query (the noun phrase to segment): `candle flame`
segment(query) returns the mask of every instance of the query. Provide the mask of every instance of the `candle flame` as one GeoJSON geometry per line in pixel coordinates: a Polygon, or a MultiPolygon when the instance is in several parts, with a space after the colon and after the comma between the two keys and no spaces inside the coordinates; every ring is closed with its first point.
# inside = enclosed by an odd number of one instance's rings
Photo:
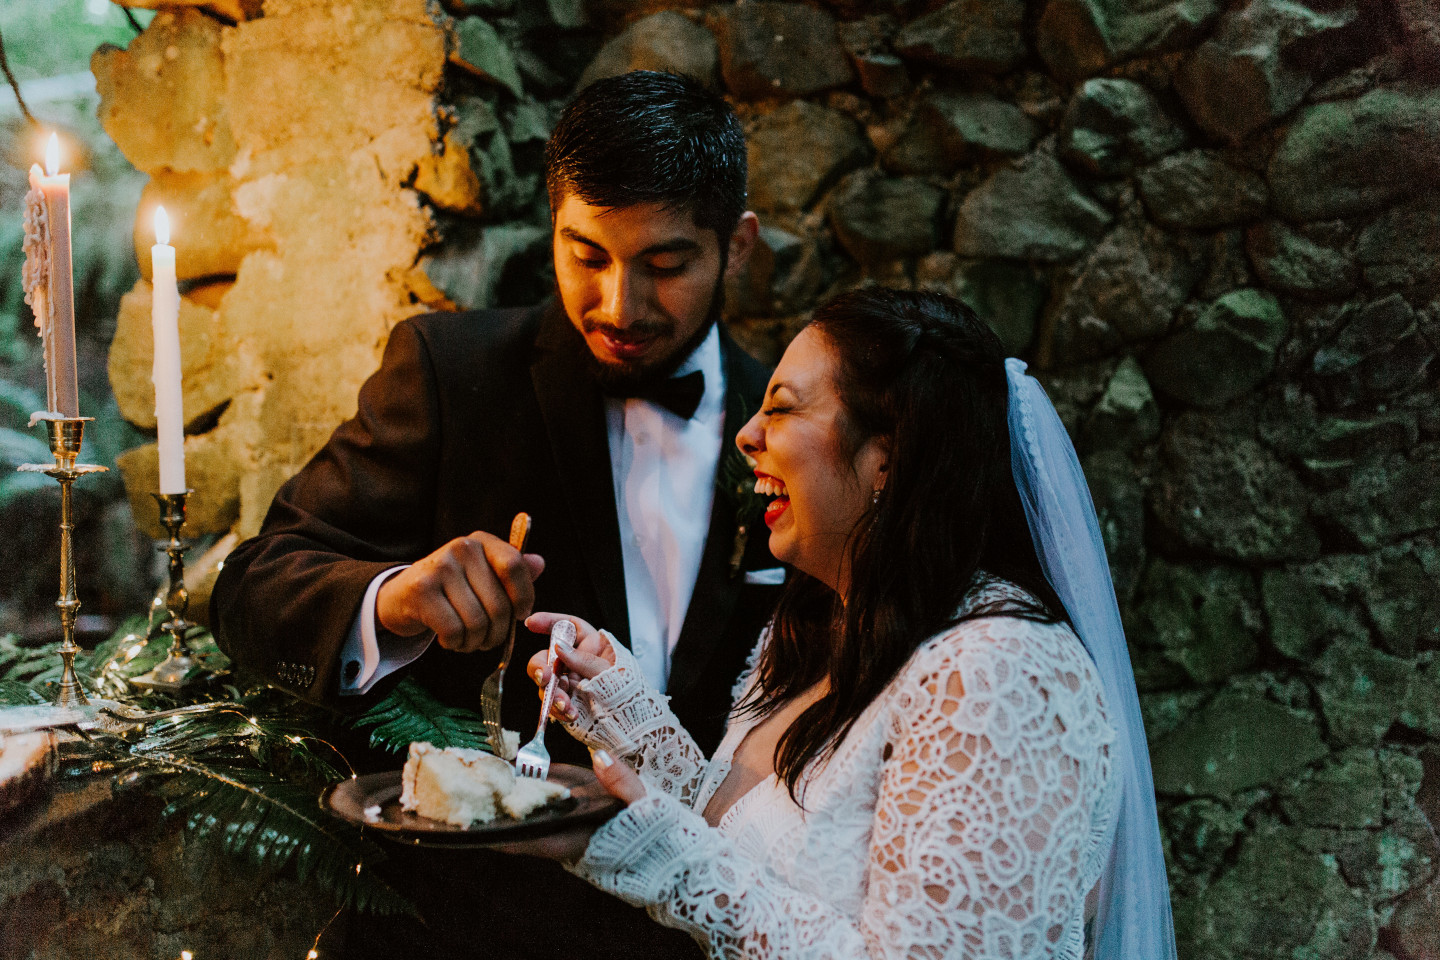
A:
{"type": "Polygon", "coordinates": [[[45,154],[47,173],[50,176],[54,176],[58,173],[59,161],[59,153],[58,134],[52,133],[48,142],[45,154]]]}
{"type": "Polygon", "coordinates": [[[157,243],[163,245],[169,244],[170,236],[170,228],[168,216],[163,206],[157,206],[154,218],[154,226],[157,243]]]}

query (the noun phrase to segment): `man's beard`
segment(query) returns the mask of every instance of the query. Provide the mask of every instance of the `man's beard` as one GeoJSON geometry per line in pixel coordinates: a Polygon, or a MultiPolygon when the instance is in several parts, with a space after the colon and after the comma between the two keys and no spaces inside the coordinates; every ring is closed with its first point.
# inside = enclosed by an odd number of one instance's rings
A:
{"type": "Polygon", "coordinates": [[[663,359],[647,365],[636,366],[604,363],[587,348],[589,367],[604,393],[625,396],[671,377],[680,366],[704,340],[723,314],[725,267],[722,256],[722,262],[705,319],[695,332],[663,359]]]}

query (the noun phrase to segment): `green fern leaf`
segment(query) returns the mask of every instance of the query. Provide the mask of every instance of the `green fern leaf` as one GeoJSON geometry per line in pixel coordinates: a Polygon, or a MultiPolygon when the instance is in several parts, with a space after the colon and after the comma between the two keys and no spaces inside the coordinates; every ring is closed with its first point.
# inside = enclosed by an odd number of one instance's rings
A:
{"type": "Polygon", "coordinates": [[[187,836],[197,843],[217,842],[223,851],[263,869],[277,870],[293,864],[300,882],[313,880],[331,893],[340,905],[383,914],[416,914],[414,904],[372,871],[364,871],[362,864],[382,861],[385,855],[354,828],[317,813],[313,789],[287,781],[270,772],[231,764],[207,763],[175,754],[147,751],[141,760],[183,773],[166,781],[159,790],[170,800],[164,812],[167,817],[184,816],[187,836]]]}
{"type": "Polygon", "coordinates": [[[14,680],[0,680],[0,707],[9,706],[25,706],[43,704],[47,702],[42,694],[25,684],[14,680]]]}
{"type": "Polygon", "coordinates": [[[412,678],[407,677],[398,684],[387,697],[351,722],[356,729],[372,728],[369,745],[398,753],[406,751],[412,742],[428,742],[440,748],[455,747],[491,750],[482,716],[473,711],[449,706],[436,699],[412,678]]]}

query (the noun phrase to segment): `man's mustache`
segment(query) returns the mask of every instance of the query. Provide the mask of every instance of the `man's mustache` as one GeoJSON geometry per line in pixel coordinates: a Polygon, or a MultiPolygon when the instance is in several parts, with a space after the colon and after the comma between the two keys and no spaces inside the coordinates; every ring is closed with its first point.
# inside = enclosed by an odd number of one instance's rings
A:
{"type": "Polygon", "coordinates": [[[657,337],[669,332],[671,326],[659,321],[644,321],[632,324],[624,328],[587,318],[581,321],[586,334],[601,333],[619,340],[639,340],[657,337]]]}

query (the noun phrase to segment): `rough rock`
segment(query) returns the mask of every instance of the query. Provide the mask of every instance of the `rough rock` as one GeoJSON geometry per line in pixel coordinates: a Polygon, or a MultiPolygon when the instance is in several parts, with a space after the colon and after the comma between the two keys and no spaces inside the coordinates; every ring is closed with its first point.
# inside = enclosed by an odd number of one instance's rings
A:
{"type": "Polygon", "coordinates": [[[1316,79],[1309,66],[1318,60],[1325,45],[1342,42],[1346,28],[1357,18],[1357,6],[1353,2],[1322,11],[1288,0],[1253,0],[1223,17],[1215,35],[1204,43],[1182,64],[1176,76],[1176,86],[1195,122],[1210,135],[1237,143],[1296,108],[1316,79]]]}
{"type": "Polygon", "coordinates": [[[450,54],[449,61],[464,70],[504,89],[517,98],[525,94],[515,57],[510,47],[489,22],[480,17],[469,17],[459,21],[456,27],[457,46],[450,54]]]}
{"type": "Polygon", "coordinates": [[[1302,831],[1268,824],[1244,837],[1235,865],[1193,899],[1177,904],[1175,923],[1178,941],[1206,945],[1206,956],[1226,960],[1281,956],[1320,958],[1327,960],[1370,960],[1376,942],[1376,923],[1366,901],[1350,890],[1328,856],[1305,849],[1302,831]]]}
{"type": "Polygon", "coordinates": [[[1157,558],[1152,560],[1139,584],[1130,621],[1137,641],[1164,648],[1166,658],[1180,665],[1197,684],[1212,685],[1250,667],[1258,657],[1261,623],[1259,594],[1250,572],[1232,567],[1202,567],[1175,565],[1157,558]]]}
{"type": "Polygon", "coordinates": [[[954,236],[954,250],[962,256],[987,257],[996,256],[1050,262],[1073,260],[1097,241],[1112,218],[1111,214],[1090,197],[1051,154],[1037,152],[996,173],[965,197],[960,209],[954,236]]]}
{"type": "Polygon", "coordinates": [[[1361,232],[1357,242],[1357,257],[1363,268],[1366,281],[1376,287],[1409,286],[1435,283],[1440,273],[1440,195],[1432,191],[1414,198],[1384,213],[1361,232]]]}
{"type": "Polygon", "coordinates": [[[1242,804],[1234,806],[1208,798],[1198,798],[1179,804],[1165,816],[1166,835],[1170,838],[1172,854],[1187,871],[1200,874],[1208,873],[1220,865],[1244,829],[1248,806],[1242,804]]]}
{"type": "Polygon", "coordinates": [[[1086,81],[1076,92],[1067,106],[1059,136],[1059,152],[1064,160],[1098,176],[1123,175],[1184,145],[1186,137],[1183,129],[1171,119],[1151,92],[1134,81],[1118,78],[1095,78],[1086,81]]]}
{"type": "Polygon", "coordinates": [[[834,20],[825,11],[795,3],[757,2],[725,8],[710,22],[718,40],[722,74],[730,93],[744,101],[780,97],[801,97],[850,83],[854,72],[837,35],[834,20]]]}
{"type": "Polygon", "coordinates": [[[883,153],[885,167],[900,173],[949,175],[961,166],[993,157],[1020,154],[1029,149],[1037,134],[1036,124],[1016,105],[986,94],[943,91],[928,95],[920,101],[905,133],[883,153]]]}
{"type": "Polygon", "coordinates": [[[771,292],[774,298],[773,308],[780,314],[796,314],[813,306],[826,280],[822,259],[821,244],[813,237],[796,234],[775,227],[761,226],[760,239],[772,251],[773,267],[771,292]]]}
{"type": "MultiPolygon", "coordinates": [[[[1440,552],[1433,544],[1415,543],[1383,549],[1371,557],[1370,577],[1364,595],[1364,603],[1382,646],[1389,652],[1402,657],[1413,656],[1421,650],[1440,649],[1440,592],[1433,589],[1440,571],[1440,552]]],[[[1435,706],[1440,712],[1440,699],[1435,706]]]]}
{"type": "Polygon", "coordinates": [[[512,278],[536,274],[551,262],[550,230],[536,225],[507,223],[476,230],[461,239],[452,240],[421,260],[420,268],[431,283],[461,309],[479,309],[493,306],[500,302],[500,289],[512,278]]]}
{"type": "Polygon", "coordinates": [[[1245,562],[1312,558],[1317,554],[1321,543],[1307,516],[1311,498],[1288,467],[1273,453],[1253,439],[1243,426],[1205,414],[1186,413],[1168,423],[1161,437],[1161,463],[1149,497],[1152,514],[1160,526],[1191,548],[1245,562]]]}
{"type": "Polygon", "coordinates": [[[176,270],[178,279],[183,280],[236,273],[244,255],[265,245],[266,238],[258,234],[235,212],[232,195],[236,184],[228,175],[211,173],[174,173],[162,170],[154,173],[142,193],[135,222],[134,243],[142,278],[151,278],[151,247],[155,242],[152,211],[158,206],[164,206],[171,228],[172,243],[177,244],[176,270]]]}
{"type": "Polygon", "coordinates": [[[1038,24],[1036,42],[1039,53],[1049,67],[1063,79],[1077,81],[1101,71],[1112,64],[1143,54],[1162,53],[1183,48],[1206,31],[1219,14],[1220,6],[1215,0],[1180,0],[1128,4],[1122,0],[1049,0],[1038,24]]]}
{"type": "Polygon", "coordinates": [[[1270,162],[1268,175],[1273,201],[1283,216],[1296,221],[1315,221],[1363,213],[1430,189],[1440,176],[1440,91],[1418,92],[1378,87],[1353,100],[1315,104],[1303,110],[1288,130],[1270,162]],[[1385,170],[1386,176],[1376,176],[1377,170],[1385,170]]]}
{"type": "Polygon", "coordinates": [[[1254,220],[1263,214],[1266,206],[1266,186],[1261,176],[1228,164],[1216,151],[1194,150],[1165,157],[1141,172],[1138,181],[1141,195],[1152,218],[1163,225],[1180,228],[1199,229],[1222,227],[1254,220]]]}
{"type": "Polygon", "coordinates": [[[1381,826],[1384,810],[1384,794],[1377,755],[1373,749],[1349,749],[1333,755],[1314,771],[1307,772],[1282,785],[1278,792],[1281,808],[1291,822],[1299,826],[1361,829],[1381,826]]]}
{"type": "Polygon", "coordinates": [[[482,198],[484,186],[472,166],[471,155],[467,147],[451,131],[443,139],[440,153],[424,157],[418,162],[414,184],[415,191],[425,195],[437,208],[465,215],[478,216],[483,212],[482,198]]]}
{"type": "Polygon", "coordinates": [[[951,252],[938,252],[925,259],[917,270],[917,280],[921,280],[928,265],[944,261],[948,264],[935,278],[941,287],[970,306],[1000,337],[1009,355],[1019,356],[1027,349],[1034,337],[1036,326],[1047,292],[1046,284],[1029,267],[1001,260],[960,261],[951,252]]]}
{"type": "Polygon", "coordinates": [[[1264,570],[1261,576],[1261,591],[1269,628],[1266,636],[1282,654],[1305,663],[1314,661],[1330,643],[1339,638],[1363,636],[1367,627],[1357,605],[1348,600],[1352,585],[1364,575],[1364,559],[1357,557],[1333,556],[1316,563],[1264,570]]]}
{"type": "Polygon", "coordinates": [[[853,56],[854,66],[859,78],[862,89],[871,96],[883,98],[893,98],[902,96],[910,91],[912,84],[904,61],[893,54],[876,52],[853,56]]]}
{"type": "Polygon", "coordinates": [[[749,202],[753,208],[762,211],[802,210],[808,207],[844,174],[866,163],[870,157],[870,146],[863,133],[851,117],[843,113],[805,101],[793,101],[761,117],[753,125],[748,138],[749,176],[749,202]]]}
{"type": "MultiPolygon", "coordinates": [[[[245,379],[234,367],[239,354],[233,343],[227,342],[220,325],[217,310],[185,295],[180,302],[179,324],[182,370],[182,404],[187,424],[209,415],[229,399],[245,379]]],[[[156,425],[153,381],[153,332],[151,319],[152,287],[142,279],[122,300],[108,362],[108,373],[121,415],[141,430],[153,431],[156,425]]]]}
{"type": "Polygon", "coordinates": [[[1125,220],[1073,268],[1071,281],[1055,289],[1050,306],[1055,334],[1054,356],[1063,364],[1110,354],[1127,344],[1153,339],[1168,331],[1177,312],[1203,276],[1205,268],[1204,251],[1191,237],[1167,231],[1148,223],[1125,220]]]}
{"type": "Polygon", "coordinates": [[[1374,904],[1388,903],[1421,885],[1434,876],[1440,847],[1429,824],[1418,811],[1413,809],[1398,820],[1375,830],[1312,829],[1301,834],[1299,842],[1316,852],[1333,856],[1345,881],[1374,904]]]}
{"type": "Polygon", "coordinates": [[[1151,748],[1156,791],[1165,794],[1226,797],[1257,787],[1275,784],[1294,771],[1328,754],[1316,720],[1270,701],[1249,694],[1223,693],[1151,748]],[[1286,744],[1284,751],[1275,749],[1276,744],[1286,744]]]}
{"type": "Polygon", "coordinates": [[[1407,709],[1415,669],[1410,661],[1392,656],[1366,645],[1363,640],[1346,638],[1332,644],[1314,666],[1317,675],[1316,691],[1331,739],[1341,744],[1368,747],[1374,747],[1407,709]]]}
{"type": "Polygon", "coordinates": [[[125,50],[104,46],[90,60],[100,98],[99,117],[106,131],[134,166],[147,171],[222,172],[235,160],[236,144],[231,132],[224,59],[221,52],[222,25],[218,21],[193,8],[159,11],[145,31],[136,37],[125,50]],[[144,110],[131,109],[132,104],[145,104],[144,110]]]}
{"type": "Polygon", "coordinates": [[[1435,918],[1440,915],[1440,880],[1436,880],[1412,896],[1401,901],[1394,914],[1387,932],[1389,941],[1395,944],[1407,960],[1435,960],[1440,957],[1440,924],[1435,923],[1435,918]]]}
{"type": "Polygon", "coordinates": [[[1336,299],[1348,296],[1356,287],[1358,272],[1352,259],[1343,248],[1311,239],[1303,230],[1294,229],[1282,221],[1268,221],[1251,227],[1246,233],[1246,250],[1257,273],[1266,286],[1279,293],[1305,298],[1336,299]]]}
{"type": "Polygon", "coordinates": [[[1329,463],[1340,461],[1352,462],[1377,453],[1400,453],[1410,449],[1418,442],[1419,434],[1417,418],[1412,411],[1394,410],[1367,416],[1343,417],[1327,417],[1318,424],[1313,441],[1312,453],[1314,458],[1329,463]]]}
{"type": "Polygon", "coordinates": [[[1440,527],[1440,449],[1434,443],[1416,450],[1409,458],[1398,454],[1373,458],[1355,469],[1345,487],[1321,495],[1314,504],[1317,515],[1324,517],[1347,542],[1366,549],[1375,549],[1412,535],[1440,527]]]}
{"type": "Polygon", "coordinates": [[[1318,397],[1333,407],[1343,408],[1363,403],[1372,403],[1414,390],[1426,383],[1435,356],[1434,351],[1419,330],[1415,311],[1398,292],[1378,300],[1347,306],[1339,332],[1332,340],[1316,351],[1311,364],[1312,379],[1318,397]]]}
{"type": "Polygon", "coordinates": [[[1081,463],[1094,506],[1116,595],[1125,603],[1133,593],[1146,557],[1144,538],[1145,510],[1143,493],[1137,481],[1137,472],[1129,457],[1120,452],[1111,450],[1088,454],[1081,463]]]}
{"type": "Polygon", "coordinates": [[[912,20],[901,29],[894,39],[894,47],[902,56],[954,70],[999,73],[1014,67],[1025,56],[1026,48],[1023,33],[1024,3],[1019,0],[956,0],[935,11],[912,20]]]}
{"type": "Polygon", "coordinates": [[[875,267],[905,257],[917,257],[935,248],[939,238],[939,218],[945,198],[944,191],[918,178],[889,178],[878,171],[866,169],[850,174],[840,183],[830,197],[828,208],[830,221],[841,244],[862,266],[875,267]]]}
{"type": "Polygon", "coordinates": [[[582,89],[596,80],[636,70],[682,73],[712,85],[718,78],[719,51],[714,36],[705,28],[677,11],[665,10],[638,20],[605,44],[581,76],[576,89],[582,89]]]}
{"type": "Polygon", "coordinates": [[[114,0],[120,6],[138,9],[159,10],[165,7],[194,7],[211,12],[229,21],[236,22],[260,15],[262,11],[262,0],[114,0]]]}
{"type": "Polygon", "coordinates": [[[1267,379],[1274,369],[1276,353],[1289,328],[1275,296],[1261,290],[1247,289],[1231,292],[1208,306],[1192,326],[1176,332],[1157,345],[1144,359],[1145,371],[1157,390],[1184,403],[1207,408],[1218,407],[1253,390],[1267,379]]]}
{"type": "Polygon", "coordinates": [[[1160,432],[1160,414],[1151,388],[1140,366],[1133,357],[1126,356],[1121,362],[1086,422],[1083,435],[1085,448],[1092,451],[1104,449],[1130,451],[1157,438],[1160,432]]]}

